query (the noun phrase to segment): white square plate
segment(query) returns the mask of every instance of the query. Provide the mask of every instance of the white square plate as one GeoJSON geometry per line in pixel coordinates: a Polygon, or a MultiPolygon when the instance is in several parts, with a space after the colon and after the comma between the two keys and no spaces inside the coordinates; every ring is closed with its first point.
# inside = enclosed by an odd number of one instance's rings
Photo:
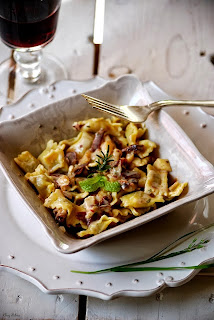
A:
{"type": "MultiPolygon", "coordinates": [[[[169,115],[163,111],[153,113],[148,119],[146,123],[150,139],[159,145],[159,149],[160,157],[169,159],[173,171],[173,175],[181,182],[187,181],[189,185],[188,193],[177,200],[166,205],[158,209],[120,225],[87,239],[76,239],[66,234],[62,233],[48,211],[43,206],[32,187],[27,183],[23,175],[13,160],[19,153],[25,150],[29,150],[33,155],[37,156],[45,147],[46,143],[49,139],[53,139],[57,141],[68,138],[76,134],[72,128],[72,122],[85,119],[92,117],[106,116],[104,114],[94,111],[80,95],[76,95],[69,98],[50,104],[16,120],[10,121],[6,121],[0,124],[0,161],[4,172],[7,178],[16,189],[34,216],[38,219],[46,233],[57,250],[63,253],[74,253],[104,240],[122,233],[160,217],[177,208],[192,201],[206,196],[214,191],[214,171],[213,167],[199,152],[183,131],[169,115]]],[[[150,97],[138,79],[133,76],[124,76],[115,81],[111,81],[96,90],[90,91],[88,94],[115,104],[141,104],[150,102],[150,97]]]]}

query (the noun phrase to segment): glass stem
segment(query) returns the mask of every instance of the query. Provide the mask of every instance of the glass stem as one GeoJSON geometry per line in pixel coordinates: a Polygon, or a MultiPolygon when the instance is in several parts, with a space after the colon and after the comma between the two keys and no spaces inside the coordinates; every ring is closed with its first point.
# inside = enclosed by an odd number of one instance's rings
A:
{"type": "Polygon", "coordinates": [[[14,52],[14,60],[16,61],[18,69],[22,77],[29,82],[33,83],[37,81],[40,78],[41,74],[41,67],[40,63],[42,58],[42,51],[41,47],[33,49],[16,49],[14,52]]]}

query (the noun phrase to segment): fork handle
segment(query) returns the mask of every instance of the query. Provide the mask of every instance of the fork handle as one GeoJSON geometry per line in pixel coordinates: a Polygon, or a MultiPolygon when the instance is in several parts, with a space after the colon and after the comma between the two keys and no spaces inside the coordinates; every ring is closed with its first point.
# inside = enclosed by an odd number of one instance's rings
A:
{"type": "Polygon", "coordinates": [[[172,106],[190,106],[195,107],[193,106],[202,107],[214,107],[214,101],[212,100],[197,100],[193,101],[189,100],[161,100],[163,101],[158,101],[153,104],[153,103],[149,106],[151,106],[153,110],[156,110],[163,107],[172,106]]]}

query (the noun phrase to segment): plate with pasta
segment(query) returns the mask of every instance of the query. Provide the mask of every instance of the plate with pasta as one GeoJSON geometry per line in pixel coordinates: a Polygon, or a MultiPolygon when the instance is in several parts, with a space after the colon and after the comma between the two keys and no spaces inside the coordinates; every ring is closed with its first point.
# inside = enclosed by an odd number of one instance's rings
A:
{"type": "MultiPolygon", "coordinates": [[[[78,94],[39,109],[13,121],[5,122],[0,125],[1,142],[0,153],[1,164],[4,172],[32,213],[38,220],[54,246],[59,251],[63,253],[73,253],[140,226],[164,215],[183,205],[203,197],[213,192],[214,172],[212,166],[199,152],[188,137],[170,116],[164,111],[154,112],[145,123],[139,124],[130,123],[114,117],[111,118],[100,112],[94,111],[84,100],[81,95],[78,94]]],[[[140,104],[149,102],[150,97],[140,85],[138,79],[131,77],[124,77],[116,81],[110,82],[89,93],[93,96],[116,104],[140,104]]]]}

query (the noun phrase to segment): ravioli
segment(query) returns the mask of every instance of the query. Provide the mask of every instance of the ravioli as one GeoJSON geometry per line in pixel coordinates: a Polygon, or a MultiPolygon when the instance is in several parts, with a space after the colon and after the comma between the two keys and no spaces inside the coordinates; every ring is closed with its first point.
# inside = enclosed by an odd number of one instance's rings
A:
{"type": "Polygon", "coordinates": [[[65,197],[63,196],[62,192],[58,189],[51,193],[50,195],[45,201],[44,206],[51,209],[60,209],[65,210],[67,214],[66,217],[66,223],[68,227],[72,226],[74,227],[80,225],[84,228],[88,227],[85,224],[82,220],[78,219],[78,215],[77,214],[78,212],[82,212],[83,210],[84,209],[80,208],[74,204],[65,197]]]}
{"type": "Polygon", "coordinates": [[[60,145],[59,145],[55,142],[53,140],[49,140],[47,144],[46,149],[40,154],[38,158],[39,160],[49,172],[53,172],[60,169],[63,171],[67,171],[68,170],[68,166],[65,160],[64,153],[63,149],[64,151],[65,146],[64,144],[60,145]]]}
{"type": "Polygon", "coordinates": [[[145,125],[141,125],[141,127],[140,127],[133,123],[129,123],[126,127],[125,134],[126,137],[129,145],[137,144],[136,143],[137,139],[139,139],[145,133],[146,129],[145,125]]]}
{"type": "Polygon", "coordinates": [[[14,158],[14,160],[17,164],[25,173],[29,172],[33,172],[40,163],[38,159],[37,159],[28,151],[23,151],[18,157],[14,158]]]}
{"type": "Polygon", "coordinates": [[[78,234],[79,237],[83,237],[93,235],[99,234],[100,233],[107,229],[110,224],[116,224],[120,221],[119,220],[113,217],[109,217],[105,215],[103,215],[99,220],[92,222],[86,230],[82,231],[81,230],[78,234]]]}
{"type": "Polygon", "coordinates": [[[145,185],[145,193],[149,194],[153,194],[156,196],[160,195],[161,196],[167,196],[168,194],[168,176],[167,171],[158,170],[153,166],[149,164],[147,166],[147,177],[145,185]]]}
{"type": "Polygon", "coordinates": [[[122,205],[123,207],[128,208],[134,207],[135,208],[145,208],[153,206],[156,202],[164,202],[164,200],[162,196],[160,196],[152,197],[143,191],[135,191],[137,192],[130,193],[121,197],[122,205]]]}
{"type": "Polygon", "coordinates": [[[54,190],[55,192],[55,187],[53,182],[51,178],[48,174],[47,170],[45,169],[43,165],[39,164],[35,170],[35,171],[31,173],[29,172],[25,175],[26,179],[30,181],[34,186],[37,190],[42,199],[46,199],[54,190]]]}

